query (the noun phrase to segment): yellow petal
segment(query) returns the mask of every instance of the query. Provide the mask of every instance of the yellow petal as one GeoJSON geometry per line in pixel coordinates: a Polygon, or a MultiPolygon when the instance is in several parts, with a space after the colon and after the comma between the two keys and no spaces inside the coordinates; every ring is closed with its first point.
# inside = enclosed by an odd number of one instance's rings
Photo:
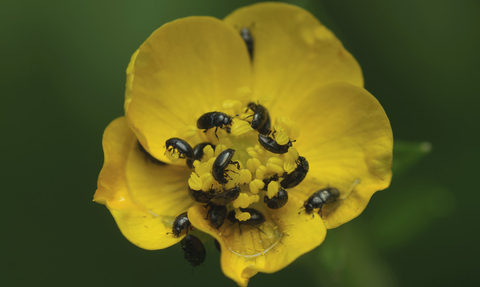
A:
{"type": "Polygon", "coordinates": [[[166,234],[172,230],[172,223],[175,217],[189,208],[194,203],[188,196],[187,187],[189,169],[165,164],[155,160],[141,149],[135,135],[128,126],[125,118],[121,117],[113,121],[106,129],[103,138],[103,145],[105,156],[105,162],[98,179],[98,187],[93,200],[106,205],[114,217],[119,228],[126,238],[134,244],[142,248],[151,250],[166,248],[178,242],[181,238],[176,238],[171,234],[166,234]]]}
{"type": "Polygon", "coordinates": [[[253,101],[259,100],[262,104],[264,99],[271,99],[266,108],[282,116],[282,111],[289,108],[290,101],[300,101],[318,86],[338,81],[346,81],[358,86],[363,86],[363,78],[360,67],[354,58],[346,51],[341,43],[330,30],[325,27],[311,14],[307,11],[292,5],[281,3],[259,3],[236,10],[223,20],[239,32],[243,27],[249,28],[254,39],[254,49],[253,64],[254,74],[253,101]]]}
{"type": "Polygon", "coordinates": [[[341,199],[334,210],[328,212],[328,206],[323,213],[326,217],[325,225],[329,228],[334,228],[358,216],[365,208],[373,194],[388,187],[392,178],[391,166],[392,160],[393,138],[391,127],[388,119],[381,105],[372,95],[362,88],[346,83],[335,83],[320,88],[313,92],[303,101],[298,103],[292,110],[289,116],[298,123],[302,132],[295,145],[300,154],[306,158],[310,165],[310,170],[305,181],[310,181],[311,185],[306,189],[304,182],[296,189],[303,193],[306,200],[315,191],[328,186],[338,188],[341,193],[341,199]],[[360,181],[357,185],[353,186],[356,180],[360,181]]]}
{"type": "Polygon", "coordinates": [[[224,274],[235,281],[241,286],[246,286],[250,278],[259,272],[273,273],[287,266],[301,255],[310,251],[322,243],[326,234],[326,230],[322,220],[317,216],[313,217],[304,213],[298,214],[298,207],[304,203],[299,197],[292,195],[286,205],[278,210],[261,210],[267,219],[263,224],[257,225],[263,232],[254,227],[246,225],[242,225],[242,234],[237,223],[233,224],[227,220],[219,230],[211,226],[205,218],[206,210],[203,206],[196,205],[190,209],[188,215],[191,222],[198,229],[211,235],[221,244],[221,264],[224,274]]]}
{"type": "Polygon", "coordinates": [[[223,102],[227,99],[235,100],[239,90],[250,89],[251,73],[251,68],[248,55],[244,48],[244,43],[235,31],[217,19],[209,17],[189,17],[168,23],[155,31],[141,46],[134,62],[131,100],[126,113],[129,123],[140,141],[153,156],[166,162],[164,145],[166,140],[175,136],[179,136],[192,125],[195,125],[199,116],[216,108],[220,110],[223,102]]]}
{"type": "Polygon", "coordinates": [[[128,108],[131,101],[132,95],[132,88],[133,80],[134,72],[133,74],[135,60],[136,60],[139,50],[137,49],[134,54],[133,54],[126,70],[126,78],[125,97],[124,108],[125,114],[128,110],[128,108]]]}

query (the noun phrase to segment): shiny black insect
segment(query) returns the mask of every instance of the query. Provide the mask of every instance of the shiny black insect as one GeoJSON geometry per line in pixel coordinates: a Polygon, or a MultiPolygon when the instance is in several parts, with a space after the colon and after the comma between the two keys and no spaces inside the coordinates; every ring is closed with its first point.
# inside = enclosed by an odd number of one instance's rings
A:
{"type": "Polygon", "coordinates": [[[272,138],[259,133],[258,138],[259,143],[267,150],[273,153],[278,154],[283,154],[288,152],[289,147],[293,146],[291,141],[290,141],[286,144],[282,145],[278,144],[275,139],[272,138]]]}
{"type": "Polygon", "coordinates": [[[197,144],[193,149],[193,154],[192,158],[187,158],[186,163],[189,168],[193,168],[193,162],[196,160],[201,160],[204,154],[204,153],[203,149],[208,145],[210,145],[214,150],[216,145],[206,142],[203,143],[197,144]]]}
{"type": "Polygon", "coordinates": [[[253,57],[254,45],[254,40],[248,28],[242,28],[240,32],[240,34],[245,43],[247,47],[248,52],[252,61],[253,57]]]}
{"type": "Polygon", "coordinates": [[[216,157],[216,158],[212,166],[212,175],[216,181],[222,184],[224,184],[228,183],[228,181],[225,177],[229,175],[226,172],[226,168],[227,168],[229,164],[235,164],[239,170],[240,166],[237,161],[233,162],[230,160],[233,158],[235,151],[234,149],[227,149],[223,151],[216,157]]]}
{"type": "Polygon", "coordinates": [[[227,214],[227,207],[225,206],[220,206],[213,204],[208,204],[209,208],[206,219],[209,219],[211,225],[217,228],[217,229],[222,226],[226,218],[227,214]]]}
{"type": "Polygon", "coordinates": [[[268,116],[266,121],[264,125],[258,129],[257,130],[260,134],[267,135],[271,132],[271,121],[269,116],[268,116]]]}
{"type": "Polygon", "coordinates": [[[319,190],[315,192],[305,201],[304,205],[305,211],[309,214],[313,212],[313,210],[319,208],[318,214],[321,214],[322,208],[324,204],[335,202],[339,197],[340,193],[338,189],[329,187],[330,188],[324,188],[319,190]]]}
{"type": "Polygon", "coordinates": [[[167,151],[172,152],[176,150],[179,154],[179,158],[192,158],[193,156],[193,150],[191,146],[184,140],[179,138],[169,138],[165,143],[165,144],[167,151]]]}
{"type": "Polygon", "coordinates": [[[204,133],[206,133],[208,129],[214,128],[215,126],[215,135],[218,140],[217,132],[218,128],[221,128],[227,130],[227,132],[230,132],[230,127],[232,124],[232,118],[227,115],[227,114],[220,112],[208,112],[210,113],[206,113],[199,117],[197,121],[197,128],[202,129],[204,129],[204,133]]]}
{"type": "Polygon", "coordinates": [[[184,212],[176,217],[173,223],[172,229],[172,233],[173,233],[175,237],[179,237],[181,232],[185,229],[188,234],[188,231],[189,227],[191,231],[192,228],[190,222],[187,216],[187,212],[184,212]]]}
{"type": "Polygon", "coordinates": [[[191,198],[197,202],[202,203],[208,203],[213,198],[213,194],[210,192],[205,192],[201,190],[196,190],[192,189],[189,185],[188,189],[188,193],[191,198]]]}
{"type": "Polygon", "coordinates": [[[260,211],[250,208],[241,208],[239,209],[243,212],[248,212],[251,216],[251,218],[245,221],[239,221],[235,216],[235,211],[233,210],[228,213],[227,218],[230,221],[234,224],[238,222],[239,226],[240,232],[242,232],[241,226],[244,225],[248,225],[256,227],[259,231],[260,230],[263,234],[264,232],[256,226],[254,226],[262,223],[265,222],[265,216],[260,211]]]}
{"type": "Polygon", "coordinates": [[[228,204],[237,199],[239,195],[241,190],[240,186],[236,186],[232,188],[224,191],[225,192],[213,194],[215,195],[209,200],[215,205],[221,205],[223,206],[228,204]]]}
{"type": "Polygon", "coordinates": [[[253,117],[251,123],[251,127],[256,130],[260,133],[265,135],[269,133],[270,127],[270,119],[268,111],[264,106],[252,102],[247,105],[248,109],[252,110],[254,113],[252,117],[253,117]],[[267,123],[268,121],[268,127],[264,128],[267,123]]]}
{"type": "Polygon", "coordinates": [[[202,242],[196,237],[189,234],[181,240],[181,245],[184,252],[184,257],[191,265],[195,267],[201,265],[205,261],[206,255],[206,251],[204,246],[202,242]]]}
{"type": "Polygon", "coordinates": [[[277,193],[274,197],[270,198],[269,199],[266,195],[264,198],[264,201],[270,209],[278,209],[282,207],[287,203],[288,199],[288,192],[284,189],[280,188],[277,193]]]}
{"type": "Polygon", "coordinates": [[[296,186],[302,182],[306,176],[309,170],[309,164],[307,160],[303,157],[299,156],[297,160],[297,166],[294,171],[288,174],[284,175],[284,179],[280,182],[282,187],[286,189],[288,188],[292,188],[296,186]]]}

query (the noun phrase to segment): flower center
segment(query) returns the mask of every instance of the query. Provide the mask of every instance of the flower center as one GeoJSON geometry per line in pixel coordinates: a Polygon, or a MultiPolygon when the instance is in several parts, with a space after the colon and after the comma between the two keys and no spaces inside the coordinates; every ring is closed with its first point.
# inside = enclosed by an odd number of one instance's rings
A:
{"type": "Polygon", "coordinates": [[[227,100],[222,104],[223,111],[213,111],[200,116],[197,121],[197,131],[187,141],[199,143],[192,148],[185,140],[176,137],[166,141],[167,157],[174,161],[185,159],[192,172],[188,180],[189,194],[197,202],[206,204],[207,212],[207,220],[225,236],[246,231],[261,239],[257,241],[261,245],[252,250],[243,249],[241,245],[233,243],[228,247],[233,252],[249,255],[265,252],[280,240],[282,233],[265,218],[266,209],[281,209],[288,201],[288,189],[296,186],[302,182],[309,170],[308,161],[300,155],[293,145],[299,134],[299,127],[288,117],[277,117],[273,125],[267,108],[258,103],[250,103],[246,106],[235,100],[227,100]],[[238,228],[227,228],[238,223],[238,228]],[[223,224],[226,218],[232,224],[223,224]]]}

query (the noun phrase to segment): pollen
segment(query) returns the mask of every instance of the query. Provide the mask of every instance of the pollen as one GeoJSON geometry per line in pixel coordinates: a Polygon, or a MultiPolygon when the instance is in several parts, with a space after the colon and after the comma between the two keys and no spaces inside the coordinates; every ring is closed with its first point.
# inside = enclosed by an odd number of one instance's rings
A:
{"type": "Polygon", "coordinates": [[[202,186],[201,190],[205,192],[209,191],[211,187],[213,184],[214,179],[210,173],[204,173],[206,174],[201,174],[203,175],[199,178],[204,180],[202,180],[202,186]]]}
{"type": "Polygon", "coordinates": [[[270,157],[267,162],[266,165],[267,171],[271,173],[273,173],[282,174],[284,171],[283,167],[284,163],[285,162],[281,159],[277,157],[270,157]]]}
{"type": "Polygon", "coordinates": [[[244,208],[248,208],[250,204],[254,203],[259,201],[260,197],[257,195],[246,192],[244,192],[239,195],[239,196],[233,203],[233,207],[236,208],[240,208],[238,207],[244,208]]]}
{"type": "Polygon", "coordinates": [[[166,154],[167,159],[168,159],[173,163],[177,162],[179,160],[179,156],[180,156],[178,152],[174,150],[170,151],[168,150],[167,149],[166,154]]]}
{"type": "Polygon", "coordinates": [[[289,138],[287,133],[284,131],[282,127],[275,126],[276,133],[276,137],[275,138],[278,144],[280,145],[284,145],[288,143],[289,142],[289,138]]]}
{"type": "Polygon", "coordinates": [[[237,119],[233,119],[233,122],[231,130],[232,135],[237,136],[243,135],[244,134],[248,132],[253,130],[248,122],[241,120],[237,119]]]}
{"type": "Polygon", "coordinates": [[[266,194],[267,197],[270,198],[274,197],[277,193],[280,187],[279,183],[275,181],[273,181],[269,183],[266,194]]]}
{"type": "Polygon", "coordinates": [[[251,182],[252,178],[252,173],[247,169],[242,169],[240,170],[239,171],[239,184],[241,185],[245,185],[251,182]]]}
{"type": "Polygon", "coordinates": [[[228,148],[223,144],[219,144],[215,149],[215,151],[214,156],[216,157],[222,152],[228,148]]]}
{"type": "Polygon", "coordinates": [[[265,178],[265,175],[267,171],[267,168],[264,166],[262,165],[258,167],[255,173],[257,179],[261,179],[265,178]]]}
{"type": "Polygon", "coordinates": [[[245,221],[250,219],[251,217],[250,213],[246,212],[242,212],[240,209],[236,208],[235,209],[235,218],[240,221],[245,221]]]}
{"type": "Polygon", "coordinates": [[[188,181],[189,187],[195,190],[201,190],[202,188],[202,182],[199,176],[194,172],[192,172],[190,177],[188,181]]]}
{"type": "Polygon", "coordinates": [[[249,184],[250,192],[253,194],[258,194],[260,190],[264,188],[265,184],[262,180],[257,179],[253,179],[249,184]]]}
{"type": "Polygon", "coordinates": [[[214,157],[214,149],[209,145],[208,145],[203,148],[204,157],[205,156],[210,159],[210,158],[214,157]]]}
{"type": "Polygon", "coordinates": [[[274,128],[278,129],[284,132],[288,137],[288,139],[294,141],[299,137],[300,133],[300,129],[298,125],[288,117],[285,117],[281,116],[283,117],[278,117],[276,118],[274,128]]]}
{"type": "Polygon", "coordinates": [[[213,163],[215,158],[212,157],[209,161],[201,163],[197,166],[195,168],[195,172],[199,175],[205,174],[206,173],[210,173],[212,168],[213,163]]]}

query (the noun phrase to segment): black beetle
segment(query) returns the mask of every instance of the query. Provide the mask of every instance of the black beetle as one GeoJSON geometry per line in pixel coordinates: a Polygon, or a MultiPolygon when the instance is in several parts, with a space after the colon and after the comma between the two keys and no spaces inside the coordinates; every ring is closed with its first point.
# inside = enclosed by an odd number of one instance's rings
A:
{"type": "Polygon", "coordinates": [[[181,232],[184,230],[186,230],[188,234],[188,231],[189,227],[190,229],[192,228],[186,212],[184,212],[176,217],[174,220],[172,227],[172,233],[173,233],[175,237],[179,237],[181,232]]]}
{"type": "Polygon", "coordinates": [[[264,222],[265,222],[265,216],[259,211],[255,209],[249,208],[241,208],[239,209],[243,212],[247,212],[251,215],[250,219],[249,219],[245,221],[239,221],[235,216],[235,211],[233,210],[228,213],[227,218],[230,221],[234,224],[238,222],[239,226],[240,232],[242,232],[241,225],[248,225],[256,227],[259,230],[263,233],[264,233],[262,230],[255,226],[264,222]]]}
{"type": "Polygon", "coordinates": [[[199,117],[197,121],[197,128],[202,129],[204,129],[204,133],[206,133],[208,129],[214,128],[215,126],[215,135],[218,140],[217,132],[218,128],[221,128],[227,130],[227,132],[230,132],[230,127],[232,124],[232,118],[227,115],[227,114],[220,112],[208,112],[210,113],[206,113],[199,117]]]}
{"type": "Polygon", "coordinates": [[[254,40],[248,28],[242,28],[240,32],[240,34],[245,43],[251,60],[253,59],[254,40]]]}
{"type": "Polygon", "coordinates": [[[208,204],[209,208],[206,219],[209,219],[211,225],[217,228],[217,229],[222,226],[226,218],[227,214],[227,207],[225,206],[220,206],[213,204],[208,204]]]}
{"type": "Polygon", "coordinates": [[[216,157],[216,158],[212,166],[212,175],[216,181],[222,184],[224,184],[228,183],[228,180],[224,177],[228,176],[226,173],[226,168],[227,168],[229,164],[235,164],[239,169],[240,167],[238,162],[232,162],[231,160],[234,155],[235,151],[234,149],[227,149],[223,151],[216,157]]]}
{"type": "Polygon", "coordinates": [[[214,150],[216,145],[206,142],[203,143],[197,144],[193,149],[193,154],[192,158],[187,158],[186,163],[189,168],[193,168],[193,164],[195,160],[201,160],[204,154],[204,153],[203,149],[208,145],[210,145],[214,150]]]}
{"type": "Polygon", "coordinates": [[[204,246],[202,242],[196,237],[192,235],[188,234],[181,241],[181,245],[184,252],[184,257],[191,265],[195,267],[201,265],[205,261],[206,255],[206,251],[204,246]]]}
{"type": "Polygon", "coordinates": [[[271,121],[269,116],[268,116],[266,121],[264,125],[257,129],[257,130],[260,134],[267,135],[271,132],[271,121]]]}
{"type": "MultiPolygon", "coordinates": [[[[253,117],[251,124],[251,127],[256,130],[258,130],[262,128],[268,122],[266,121],[270,122],[270,119],[268,111],[265,107],[259,104],[256,104],[252,102],[247,105],[248,109],[252,110],[254,112],[253,117]]],[[[268,131],[269,129],[271,127],[268,127],[268,131]]]]}
{"type": "Polygon", "coordinates": [[[330,188],[324,188],[319,190],[315,192],[305,201],[304,206],[305,210],[308,214],[312,213],[314,209],[319,208],[318,214],[321,214],[322,208],[324,204],[335,202],[339,197],[340,193],[338,189],[329,187],[330,188]]]}
{"type": "Polygon", "coordinates": [[[286,190],[281,188],[280,188],[277,193],[276,195],[271,198],[269,198],[266,196],[264,196],[264,201],[270,209],[278,209],[282,207],[287,203],[288,199],[288,194],[286,190]]]}
{"type": "Polygon", "coordinates": [[[309,164],[307,160],[303,157],[299,156],[297,160],[297,166],[294,171],[288,174],[284,174],[284,178],[280,183],[283,188],[292,188],[296,186],[302,182],[306,176],[309,170],[309,164]]]}
{"type": "Polygon", "coordinates": [[[224,190],[224,192],[214,194],[210,201],[214,204],[217,205],[221,205],[223,206],[228,204],[238,198],[241,190],[240,186],[236,186],[232,188],[227,190],[224,190]]]}
{"type": "Polygon", "coordinates": [[[167,151],[172,152],[176,150],[179,154],[179,158],[192,158],[193,156],[193,150],[191,146],[184,140],[179,138],[169,138],[165,143],[165,144],[167,151]]]}
{"type": "Polygon", "coordinates": [[[278,144],[275,139],[272,138],[259,133],[258,136],[258,140],[261,145],[267,150],[273,153],[278,154],[283,154],[288,152],[289,147],[291,147],[293,143],[289,140],[288,144],[282,145],[278,144]]]}
{"type": "Polygon", "coordinates": [[[188,193],[193,200],[200,203],[209,203],[213,196],[214,195],[210,192],[205,192],[201,190],[195,190],[188,186],[188,193]]]}

